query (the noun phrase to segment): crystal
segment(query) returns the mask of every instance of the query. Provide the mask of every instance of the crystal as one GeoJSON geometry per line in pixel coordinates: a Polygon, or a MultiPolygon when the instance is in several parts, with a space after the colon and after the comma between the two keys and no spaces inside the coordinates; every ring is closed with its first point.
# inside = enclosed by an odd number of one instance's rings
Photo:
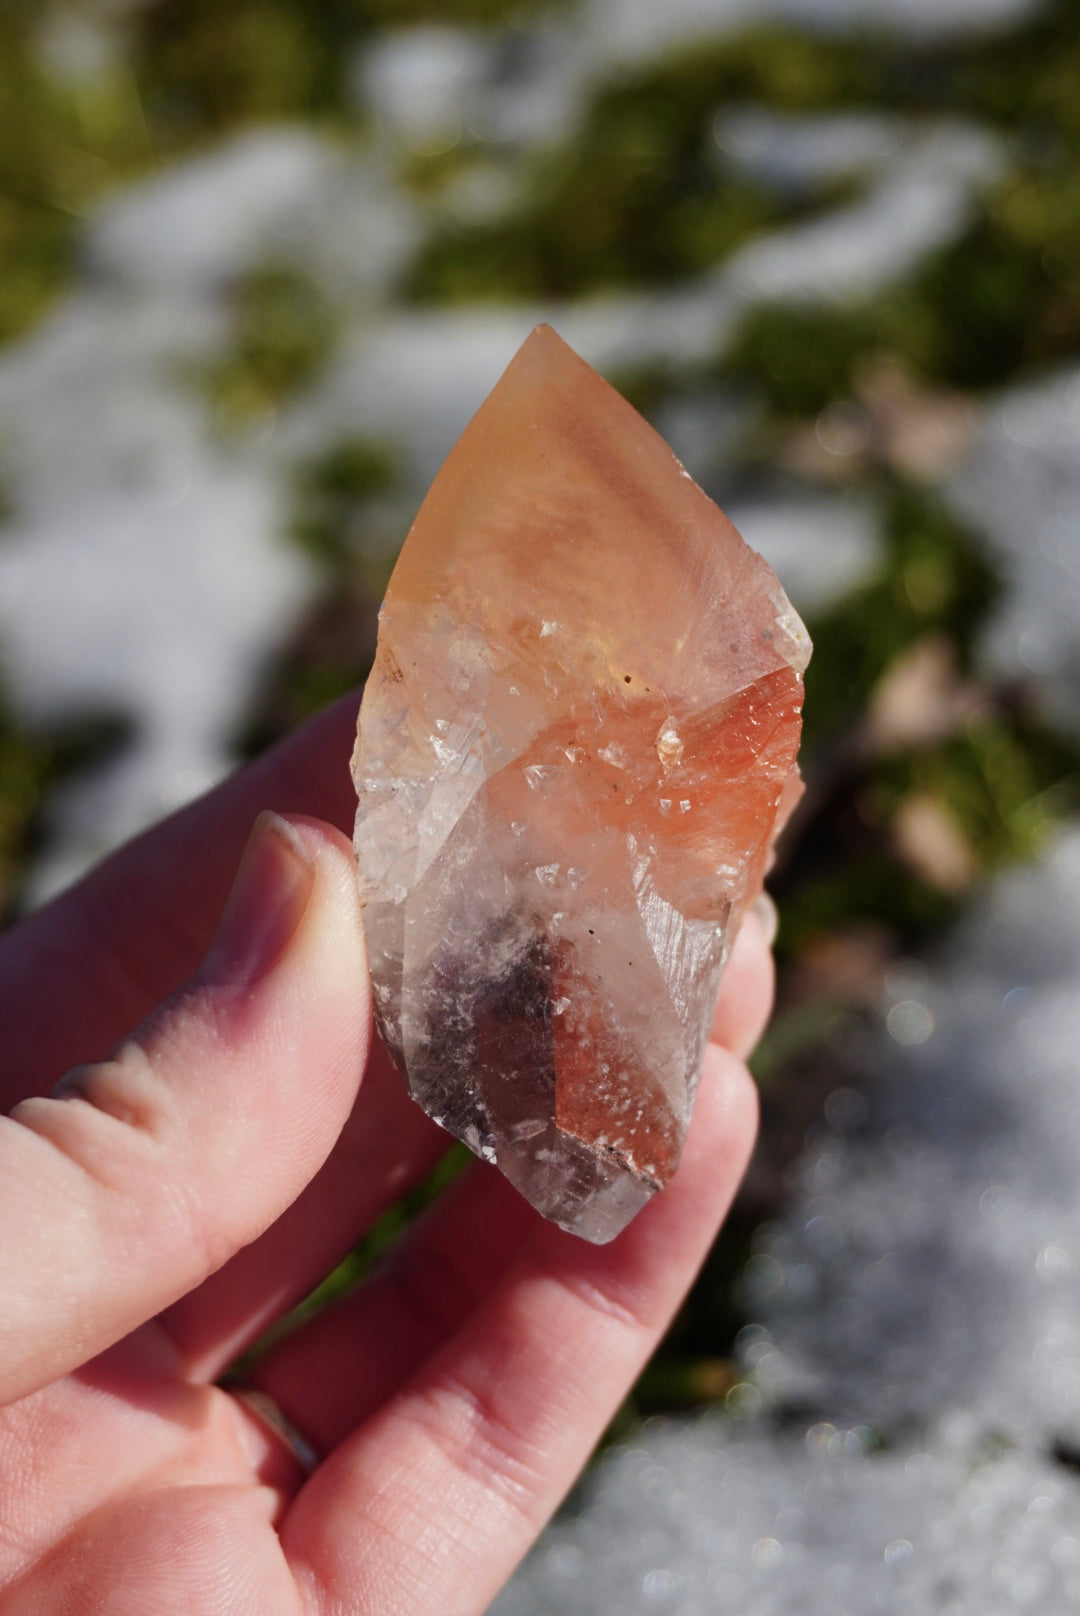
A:
{"type": "Polygon", "coordinates": [[[528,338],[443,465],[406,540],[381,609],[376,663],[363,698],[353,770],[359,797],[356,839],[377,1025],[415,1100],[445,1128],[499,1168],[546,1217],[596,1243],[611,1239],[677,1168],[723,965],[743,912],[760,890],[775,834],[801,792],[796,762],[809,638],[770,569],[696,485],[647,422],[545,326],[528,338]]]}

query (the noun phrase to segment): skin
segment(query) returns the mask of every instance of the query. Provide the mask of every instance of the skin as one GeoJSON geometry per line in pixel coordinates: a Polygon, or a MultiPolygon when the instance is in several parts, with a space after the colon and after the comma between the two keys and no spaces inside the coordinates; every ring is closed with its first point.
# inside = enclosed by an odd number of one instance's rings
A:
{"type": "Polygon", "coordinates": [[[411,1103],[375,1039],[347,826],[353,811],[346,770],[356,699],[329,710],[255,765],[118,853],[77,887],[0,939],[3,1118],[0,1122],[0,1477],[0,1610],[1,1616],[214,1614],[218,1616],[479,1615],[498,1591],[567,1490],[684,1296],[732,1199],[753,1142],[756,1100],[743,1060],[767,1017],[772,987],[766,922],[748,915],[727,972],[688,1145],[675,1181],[608,1247],[592,1247],[542,1222],[493,1170],[477,1163],[405,1238],[363,1288],[271,1351],[254,1376],[322,1456],[311,1477],[236,1397],[213,1383],[241,1351],[326,1273],[384,1207],[427,1174],[447,1140],[411,1103]]]}

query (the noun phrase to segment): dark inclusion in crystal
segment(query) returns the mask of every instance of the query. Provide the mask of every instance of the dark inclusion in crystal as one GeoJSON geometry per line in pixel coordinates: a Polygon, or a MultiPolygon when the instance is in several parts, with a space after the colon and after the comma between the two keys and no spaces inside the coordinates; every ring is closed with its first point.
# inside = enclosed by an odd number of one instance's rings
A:
{"type": "MultiPolygon", "coordinates": [[[[446,948],[432,964],[430,977],[435,1008],[419,1040],[423,1051],[409,1064],[410,1086],[436,1120],[481,1156],[496,1161],[529,1201],[557,1220],[564,1206],[597,1204],[598,1219],[646,1201],[674,1169],[680,1142],[664,1108],[642,1106],[642,1095],[656,1102],[655,1080],[636,1069],[631,1050],[611,1050],[610,1030],[596,1028],[596,1038],[573,1004],[582,999],[571,946],[538,930],[527,931],[511,916],[483,937],[479,954],[503,961],[497,976],[477,978],[474,957],[463,960],[446,948]],[[593,1060],[603,1064],[605,1081],[598,1086],[593,1060]],[[499,1152],[498,1140],[524,1149],[499,1152]]],[[[585,1213],[574,1227],[581,1234],[593,1225],[585,1213]]]]}

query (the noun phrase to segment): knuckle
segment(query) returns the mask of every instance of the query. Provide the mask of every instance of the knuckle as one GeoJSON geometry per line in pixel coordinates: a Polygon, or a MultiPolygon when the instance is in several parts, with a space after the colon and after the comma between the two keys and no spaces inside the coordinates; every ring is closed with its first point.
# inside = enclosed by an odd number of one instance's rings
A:
{"type": "Polygon", "coordinates": [[[132,1039],[108,1059],[71,1068],[49,1097],[31,1097],[14,1108],[11,1120],[49,1145],[98,1187],[111,1192],[129,1190],[156,1155],[163,1126],[159,1099],[148,1054],[132,1039]]]}
{"type": "Polygon", "coordinates": [[[513,1420],[494,1381],[477,1382],[446,1372],[425,1392],[427,1433],[451,1468],[470,1486],[497,1497],[532,1530],[547,1515],[548,1467],[541,1433],[513,1420]]]}
{"type": "Polygon", "coordinates": [[[124,1043],[113,1056],[103,1061],[84,1064],[69,1071],[54,1090],[54,1098],[61,1101],[80,1100],[98,1114],[123,1125],[133,1133],[152,1140],[158,1133],[161,1123],[160,1100],[154,1085],[152,1061],[144,1046],[134,1037],[124,1043]]]}
{"type": "MultiPolygon", "coordinates": [[[[183,1251],[185,1265],[204,1273],[220,1265],[231,1249],[215,1234],[202,1208],[198,1186],[183,1169],[172,1085],[163,1081],[156,1064],[161,1054],[158,1032],[148,1041],[145,1028],[129,1038],[109,1058],[71,1068],[49,1097],[26,1100],[12,1112],[12,1120],[34,1133],[72,1166],[113,1228],[137,1226],[140,1241],[152,1225],[156,1241],[183,1251]]],[[[164,1037],[182,1036],[173,1025],[164,1037]]]]}
{"type": "Polygon", "coordinates": [[[548,1279],[597,1320],[633,1335],[652,1335],[667,1319],[667,1309],[658,1309],[652,1290],[646,1285],[635,1284],[633,1279],[619,1283],[610,1277],[596,1278],[581,1269],[568,1272],[565,1264],[553,1259],[538,1257],[538,1263],[548,1279]]]}

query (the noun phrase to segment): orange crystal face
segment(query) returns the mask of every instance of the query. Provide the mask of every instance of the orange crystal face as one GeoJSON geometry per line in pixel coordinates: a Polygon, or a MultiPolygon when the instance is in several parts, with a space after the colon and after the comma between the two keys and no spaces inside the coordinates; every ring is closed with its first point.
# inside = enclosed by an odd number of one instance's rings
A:
{"type": "Polygon", "coordinates": [[[377,1017],[386,1044],[423,1109],[501,1170],[542,1213],[594,1242],[611,1239],[676,1170],[722,969],[742,913],[758,894],[774,838],[801,791],[796,761],[809,639],[774,576],[636,411],[545,326],[528,338],[443,465],[405,542],[382,608],[376,663],[362,702],[353,770],[359,797],[356,843],[377,1017]]]}

